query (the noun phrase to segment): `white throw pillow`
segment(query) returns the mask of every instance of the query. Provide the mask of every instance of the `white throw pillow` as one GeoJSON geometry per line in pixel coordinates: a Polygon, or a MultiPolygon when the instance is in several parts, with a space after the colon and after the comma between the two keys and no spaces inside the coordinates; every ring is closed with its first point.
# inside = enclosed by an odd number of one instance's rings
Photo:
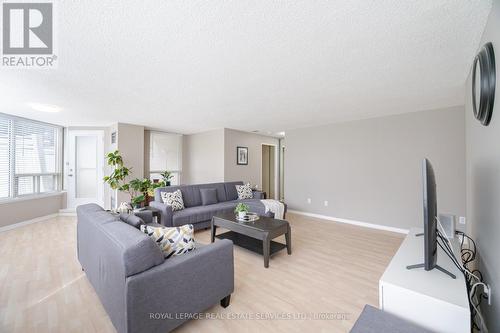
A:
{"type": "Polygon", "coordinates": [[[161,192],[161,197],[164,203],[167,205],[172,207],[172,211],[177,211],[185,209],[182,196],[182,192],[179,189],[173,192],[161,192]]]}
{"type": "Polygon", "coordinates": [[[253,198],[253,193],[251,187],[249,183],[248,183],[244,185],[235,185],[237,190],[239,200],[245,199],[249,199],[253,198]]]}
{"type": "Polygon", "coordinates": [[[169,257],[183,254],[195,249],[194,234],[194,230],[193,225],[190,224],[179,227],[153,227],[142,224],[140,230],[148,235],[155,241],[162,251],[165,258],[171,258],[169,257]]]}

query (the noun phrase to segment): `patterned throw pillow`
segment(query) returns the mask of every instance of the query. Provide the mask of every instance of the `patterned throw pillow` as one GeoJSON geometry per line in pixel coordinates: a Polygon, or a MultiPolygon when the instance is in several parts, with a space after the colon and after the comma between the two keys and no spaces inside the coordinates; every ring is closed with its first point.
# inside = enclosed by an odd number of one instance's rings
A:
{"type": "Polygon", "coordinates": [[[237,190],[239,200],[245,199],[249,199],[253,198],[253,195],[251,187],[249,183],[248,183],[244,185],[235,185],[237,190]]]}
{"type": "Polygon", "coordinates": [[[182,196],[182,192],[179,189],[173,192],[162,192],[161,195],[163,201],[166,205],[171,206],[173,211],[177,211],[185,209],[182,196]]]}
{"type": "Polygon", "coordinates": [[[171,258],[169,257],[183,254],[195,249],[194,234],[194,230],[193,225],[190,224],[179,227],[154,227],[145,225],[141,225],[140,230],[148,235],[155,241],[162,251],[165,258],[171,258]]]}

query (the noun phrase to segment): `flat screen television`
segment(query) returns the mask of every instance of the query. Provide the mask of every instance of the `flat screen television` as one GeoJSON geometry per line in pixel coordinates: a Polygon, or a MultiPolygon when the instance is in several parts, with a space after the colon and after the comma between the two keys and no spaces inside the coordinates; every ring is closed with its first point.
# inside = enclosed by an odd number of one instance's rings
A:
{"type": "Polygon", "coordinates": [[[426,157],[422,162],[423,203],[423,214],[424,234],[418,234],[415,236],[423,236],[424,244],[424,263],[407,266],[407,269],[424,268],[427,272],[435,268],[439,270],[453,278],[457,277],[441,267],[437,264],[438,229],[437,222],[437,198],[435,174],[432,166],[430,162],[426,157]]]}
{"type": "Polygon", "coordinates": [[[436,220],[437,212],[437,206],[436,183],[434,170],[429,160],[425,158],[422,163],[423,198],[424,241],[424,269],[428,271],[436,267],[437,260],[437,224],[436,220]]]}

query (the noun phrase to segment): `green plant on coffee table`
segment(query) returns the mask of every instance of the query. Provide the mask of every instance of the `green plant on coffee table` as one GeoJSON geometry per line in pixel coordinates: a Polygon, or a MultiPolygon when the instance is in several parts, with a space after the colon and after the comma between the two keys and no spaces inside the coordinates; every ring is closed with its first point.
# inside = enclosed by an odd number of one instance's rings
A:
{"type": "Polygon", "coordinates": [[[238,204],[235,208],[234,212],[237,213],[248,213],[249,211],[249,206],[243,203],[238,203],[238,204]]]}

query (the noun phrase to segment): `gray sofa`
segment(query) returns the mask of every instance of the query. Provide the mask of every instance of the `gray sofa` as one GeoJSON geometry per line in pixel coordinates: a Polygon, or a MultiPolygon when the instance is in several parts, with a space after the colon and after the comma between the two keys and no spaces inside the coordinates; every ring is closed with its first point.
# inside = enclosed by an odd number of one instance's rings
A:
{"type": "Polygon", "coordinates": [[[186,254],[170,258],[165,260],[160,249],[153,240],[144,233],[94,204],[90,204],[77,207],[77,244],[78,258],[84,271],[95,290],[118,333],[133,332],[167,332],[182,324],[192,314],[200,313],[220,301],[222,306],[228,306],[231,293],[234,289],[233,246],[231,241],[222,240],[205,246],[198,244],[196,249],[186,254]]]}
{"type": "Polygon", "coordinates": [[[220,213],[232,212],[238,203],[242,202],[249,205],[251,211],[263,216],[273,217],[275,215],[271,212],[265,213],[265,207],[260,201],[263,197],[263,193],[258,191],[253,191],[254,197],[251,199],[238,200],[236,185],[244,185],[241,180],[236,182],[231,182],[191,185],[160,187],[155,190],[155,199],[149,205],[161,210],[161,224],[168,226],[180,226],[186,224],[193,224],[196,230],[209,227],[213,216],[220,213]],[[185,207],[183,210],[173,212],[171,207],[163,203],[161,196],[161,192],[173,192],[178,189],[181,190],[185,207]],[[202,204],[200,189],[209,189],[216,188],[218,203],[204,206],[202,204]]]}

